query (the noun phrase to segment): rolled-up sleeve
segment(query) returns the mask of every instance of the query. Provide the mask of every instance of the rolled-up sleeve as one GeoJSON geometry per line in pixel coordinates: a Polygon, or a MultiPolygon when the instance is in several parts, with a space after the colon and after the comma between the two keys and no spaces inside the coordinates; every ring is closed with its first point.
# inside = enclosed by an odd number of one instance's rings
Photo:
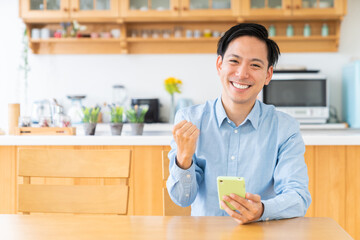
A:
{"type": "MultiPolygon", "coordinates": [[[[186,207],[192,204],[196,197],[198,190],[199,185],[198,184],[197,178],[202,178],[202,171],[196,164],[196,158],[195,153],[192,160],[192,164],[189,169],[184,170],[177,165],[176,159],[177,151],[177,147],[176,143],[173,138],[171,141],[171,150],[168,155],[170,161],[169,168],[170,174],[166,184],[171,199],[179,206],[186,207]]],[[[191,121],[187,118],[186,118],[181,110],[179,110],[176,115],[175,120],[175,124],[179,123],[180,121],[184,120],[191,121]]]]}
{"type": "Polygon", "coordinates": [[[306,165],[304,159],[305,146],[297,124],[295,124],[294,132],[279,146],[278,161],[274,173],[274,188],[276,195],[276,197],[262,201],[264,205],[264,212],[260,220],[269,220],[304,216],[311,202],[311,196],[308,187],[308,182],[309,182],[306,165]]]}

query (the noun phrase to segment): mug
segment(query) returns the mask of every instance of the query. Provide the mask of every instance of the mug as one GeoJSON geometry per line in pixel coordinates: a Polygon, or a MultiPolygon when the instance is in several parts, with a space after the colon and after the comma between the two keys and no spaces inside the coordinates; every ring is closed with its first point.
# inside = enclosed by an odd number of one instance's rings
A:
{"type": "Polygon", "coordinates": [[[44,29],[41,29],[41,39],[49,39],[50,37],[50,30],[46,28],[42,28],[44,29]]]}
{"type": "Polygon", "coordinates": [[[31,37],[34,41],[35,40],[40,38],[40,29],[36,28],[33,28],[31,31],[31,37]]]}
{"type": "Polygon", "coordinates": [[[120,38],[121,34],[121,33],[120,29],[112,29],[111,32],[111,36],[112,34],[113,38],[120,38]]]}

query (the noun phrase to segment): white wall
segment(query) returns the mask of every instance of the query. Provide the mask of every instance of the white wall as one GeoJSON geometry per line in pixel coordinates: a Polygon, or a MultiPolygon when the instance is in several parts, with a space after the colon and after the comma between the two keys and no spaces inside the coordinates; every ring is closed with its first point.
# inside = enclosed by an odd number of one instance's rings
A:
{"type": "MultiPolygon", "coordinates": [[[[31,54],[29,58],[31,69],[29,80],[29,95],[30,101],[46,98],[57,98],[64,106],[69,106],[69,102],[65,96],[69,94],[86,94],[87,98],[84,104],[89,105],[111,101],[112,85],[120,83],[126,85],[130,97],[158,97],[163,105],[162,110],[162,118],[166,120],[169,102],[169,97],[163,88],[163,80],[172,75],[184,81],[183,93],[175,97],[189,97],[196,103],[200,103],[218,96],[221,90],[221,85],[218,79],[215,68],[216,53],[213,54],[125,55],[35,55],[31,54]]],[[[304,65],[312,69],[319,69],[329,77],[331,89],[330,102],[341,114],[341,67],[353,57],[360,57],[360,29],[359,24],[360,18],[357,14],[360,10],[360,0],[348,0],[348,13],[342,24],[339,52],[335,53],[283,53],[278,64],[304,65]]],[[[21,78],[18,69],[21,59],[22,46],[21,37],[24,26],[18,16],[18,1],[10,1],[0,0],[0,128],[7,129],[7,103],[22,100],[22,95],[19,89],[21,78]]]]}

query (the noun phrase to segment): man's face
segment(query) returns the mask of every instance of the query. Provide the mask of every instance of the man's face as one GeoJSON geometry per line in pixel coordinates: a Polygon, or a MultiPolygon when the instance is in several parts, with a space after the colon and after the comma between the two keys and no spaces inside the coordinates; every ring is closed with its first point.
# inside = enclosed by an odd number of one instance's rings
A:
{"type": "Polygon", "coordinates": [[[259,93],[264,85],[268,85],[271,79],[273,71],[273,67],[272,66],[268,68],[267,51],[267,47],[265,43],[254,37],[248,36],[244,36],[237,38],[230,43],[224,55],[224,58],[218,55],[216,66],[217,64],[217,70],[223,87],[222,94],[222,100],[225,105],[232,104],[253,105],[259,93]]]}

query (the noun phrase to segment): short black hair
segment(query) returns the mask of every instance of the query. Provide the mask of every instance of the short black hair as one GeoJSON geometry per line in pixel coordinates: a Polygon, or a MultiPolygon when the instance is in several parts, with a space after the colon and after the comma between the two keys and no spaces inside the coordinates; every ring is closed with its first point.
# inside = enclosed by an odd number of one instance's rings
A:
{"type": "Polygon", "coordinates": [[[217,54],[223,58],[226,51],[230,42],[239,37],[244,36],[251,36],[255,37],[266,44],[268,53],[267,55],[268,61],[268,67],[273,66],[277,63],[280,54],[280,50],[276,42],[269,38],[267,29],[263,25],[252,23],[241,23],[234,26],[229,29],[225,33],[220,39],[218,43],[217,54]]]}

